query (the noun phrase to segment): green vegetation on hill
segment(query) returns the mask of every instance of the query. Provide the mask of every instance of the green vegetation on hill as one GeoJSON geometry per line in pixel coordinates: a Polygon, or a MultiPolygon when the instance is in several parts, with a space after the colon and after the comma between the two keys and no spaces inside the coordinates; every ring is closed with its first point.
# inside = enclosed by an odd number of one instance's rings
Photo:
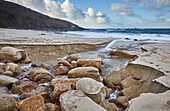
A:
{"type": "Polygon", "coordinates": [[[1,0],[0,1],[0,28],[8,28],[25,29],[43,30],[51,30],[64,31],[79,30],[83,30],[83,28],[79,27],[79,26],[64,20],[56,19],[50,17],[37,12],[22,6],[17,4],[1,0]]]}

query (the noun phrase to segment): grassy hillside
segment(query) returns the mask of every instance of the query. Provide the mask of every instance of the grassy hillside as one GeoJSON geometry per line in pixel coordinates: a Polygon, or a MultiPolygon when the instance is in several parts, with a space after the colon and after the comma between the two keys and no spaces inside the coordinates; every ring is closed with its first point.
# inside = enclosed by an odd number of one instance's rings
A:
{"type": "Polygon", "coordinates": [[[22,6],[17,4],[1,0],[0,1],[0,27],[3,28],[8,28],[25,29],[43,30],[55,30],[62,31],[77,30],[81,30],[84,29],[74,24],[63,20],[57,19],[55,19],[37,12],[22,6]]]}

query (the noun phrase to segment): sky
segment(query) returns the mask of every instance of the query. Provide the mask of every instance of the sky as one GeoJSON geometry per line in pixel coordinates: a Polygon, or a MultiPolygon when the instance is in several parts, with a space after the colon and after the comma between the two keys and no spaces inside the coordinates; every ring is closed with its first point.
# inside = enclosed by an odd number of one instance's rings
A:
{"type": "Polygon", "coordinates": [[[8,1],[13,2],[22,5],[26,7],[44,14],[54,18],[57,18],[69,21],[78,25],[85,28],[170,28],[170,0],[5,0],[8,1]]]}

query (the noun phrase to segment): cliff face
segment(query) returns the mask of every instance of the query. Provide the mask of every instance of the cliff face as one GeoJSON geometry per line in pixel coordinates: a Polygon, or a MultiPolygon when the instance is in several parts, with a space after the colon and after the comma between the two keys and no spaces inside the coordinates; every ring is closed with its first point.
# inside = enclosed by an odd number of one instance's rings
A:
{"type": "Polygon", "coordinates": [[[63,20],[57,19],[52,18],[37,12],[22,6],[17,4],[1,0],[0,1],[0,28],[8,28],[25,29],[43,30],[50,30],[67,31],[77,30],[81,30],[84,28],[79,27],[79,26],[69,22],[63,20]]]}

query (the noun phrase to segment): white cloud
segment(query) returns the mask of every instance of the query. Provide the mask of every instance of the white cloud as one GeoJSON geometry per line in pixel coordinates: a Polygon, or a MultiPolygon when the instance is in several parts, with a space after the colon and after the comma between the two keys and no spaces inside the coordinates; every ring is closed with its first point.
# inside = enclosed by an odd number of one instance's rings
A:
{"type": "Polygon", "coordinates": [[[131,7],[129,7],[124,4],[112,3],[111,6],[111,10],[115,12],[121,16],[134,16],[135,15],[131,9],[131,7]]]}
{"type": "Polygon", "coordinates": [[[110,26],[110,20],[108,16],[107,18],[107,15],[102,13],[102,12],[95,13],[94,9],[89,7],[87,12],[82,11],[82,9],[76,7],[68,0],[66,0],[62,3],[51,0],[5,0],[8,1],[13,2],[24,6],[31,9],[47,15],[55,18],[59,18],[70,21],[84,27],[95,27],[93,26],[99,27],[97,26],[103,27],[107,27],[109,23],[110,26]]]}

